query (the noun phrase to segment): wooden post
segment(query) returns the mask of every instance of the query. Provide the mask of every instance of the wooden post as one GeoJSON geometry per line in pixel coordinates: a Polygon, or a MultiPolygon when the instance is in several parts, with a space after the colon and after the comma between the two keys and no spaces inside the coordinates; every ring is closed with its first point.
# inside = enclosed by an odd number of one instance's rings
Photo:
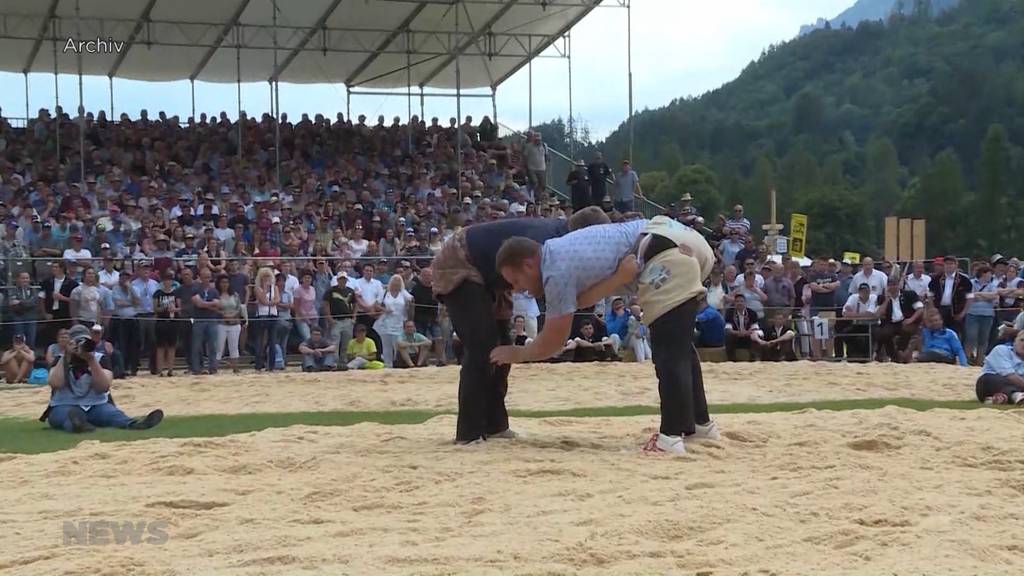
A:
{"type": "Polygon", "coordinates": [[[898,261],[902,262],[906,262],[911,260],[913,256],[912,247],[912,219],[901,218],[899,220],[898,237],[898,261]]]}
{"type": "Polygon", "coordinates": [[[765,242],[767,246],[769,254],[778,254],[777,247],[779,232],[783,229],[782,225],[777,224],[776,201],[776,191],[774,188],[770,190],[770,224],[762,225],[762,229],[766,232],[765,237],[765,242]]]}
{"type": "Polygon", "coordinates": [[[884,255],[885,259],[891,262],[898,260],[898,249],[899,241],[898,228],[899,218],[893,216],[885,218],[884,251],[884,255]]]}
{"type": "Polygon", "coordinates": [[[926,220],[922,219],[913,219],[913,239],[912,256],[914,260],[924,261],[926,258],[926,220]]]}

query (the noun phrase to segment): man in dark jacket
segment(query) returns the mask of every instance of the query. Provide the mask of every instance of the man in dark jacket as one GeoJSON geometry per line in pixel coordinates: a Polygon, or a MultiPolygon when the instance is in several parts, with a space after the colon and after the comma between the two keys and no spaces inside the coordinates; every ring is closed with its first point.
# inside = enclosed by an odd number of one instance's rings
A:
{"type": "Polygon", "coordinates": [[[887,288],[883,296],[884,300],[879,304],[880,325],[875,328],[874,339],[877,351],[884,349],[888,357],[895,362],[906,363],[910,362],[909,345],[920,329],[925,309],[925,305],[914,291],[900,288],[900,279],[891,275],[887,281],[887,288]]]}
{"type": "Polygon", "coordinates": [[[582,160],[576,160],[574,169],[568,174],[566,183],[570,191],[572,202],[572,207],[574,211],[578,211],[586,207],[591,205],[590,187],[588,173],[582,160]]]}
{"type": "MultiPolygon", "coordinates": [[[[505,404],[510,366],[493,364],[490,359],[490,352],[500,344],[511,344],[511,329],[512,305],[510,288],[496,268],[496,255],[505,240],[520,235],[541,243],[567,234],[570,230],[603,221],[568,221],[557,219],[516,219],[482,223],[462,229],[446,242],[432,264],[433,273],[432,288],[436,297],[446,308],[454,330],[463,346],[459,386],[459,410],[457,422],[456,442],[463,444],[475,443],[490,438],[515,438],[515,433],[509,430],[508,416],[505,404]]],[[[607,222],[607,218],[599,209],[580,212],[579,218],[595,217],[607,222]]]]}
{"type": "Polygon", "coordinates": [[[963,340],[964,321],[967,311],[967,296],[972,290],[970,278],[958,270],[957,262],[955,256],[945,256],[943,260],[943,270],[932,277],[930,288],[934,304],[941,314],[945,326],[953,330],[963,340]]]}
{"type": "Polygon", "coordinates": [[[603,157],[602,153],[597,152],[593,160],[587,167],[587,172],[590,188],[590,205],[597,206],[601,205],[603,199],[607,193],[607,183],[608,179],[612,178],[613,174],[603,157]]]}

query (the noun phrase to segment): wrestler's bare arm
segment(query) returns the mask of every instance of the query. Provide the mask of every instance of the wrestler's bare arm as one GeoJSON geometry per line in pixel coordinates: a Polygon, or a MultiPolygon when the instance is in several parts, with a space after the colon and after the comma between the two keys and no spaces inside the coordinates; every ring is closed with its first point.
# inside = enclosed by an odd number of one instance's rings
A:
{"type": "Polygon", "coordinates": [[[590,307],[603,300],[620,292],[622,287],[635,281],[639,272],[638,262],[635,255],[629,254],[621,260],[616,272],[611,276],[600,282],[588,288],[583,292],[577,295],[577,304],[581,309],[590,307]]]}

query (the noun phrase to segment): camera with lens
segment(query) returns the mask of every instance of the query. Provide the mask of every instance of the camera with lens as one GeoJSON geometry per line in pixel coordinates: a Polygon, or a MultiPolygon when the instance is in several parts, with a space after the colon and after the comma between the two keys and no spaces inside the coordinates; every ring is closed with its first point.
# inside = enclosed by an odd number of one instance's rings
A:
{"type": "Polygon", "coordinates": [[[83,355],[90,354],[94,352],[97,344],[88,336],[81,336],[73,340],[74,348],[78,354],[83,355]]]}

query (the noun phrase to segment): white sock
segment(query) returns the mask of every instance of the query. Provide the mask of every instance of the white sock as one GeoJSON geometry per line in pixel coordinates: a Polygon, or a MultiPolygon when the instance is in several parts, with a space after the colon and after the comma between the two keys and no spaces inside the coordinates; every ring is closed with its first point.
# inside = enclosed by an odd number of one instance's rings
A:
{"type": "Polygon", "coordinates": [[[1023,397],[1024,399],[1024,393],[1018,392],[1010,394],[1010,400],[1012,404],[1017,404],[1023,397]]]}

